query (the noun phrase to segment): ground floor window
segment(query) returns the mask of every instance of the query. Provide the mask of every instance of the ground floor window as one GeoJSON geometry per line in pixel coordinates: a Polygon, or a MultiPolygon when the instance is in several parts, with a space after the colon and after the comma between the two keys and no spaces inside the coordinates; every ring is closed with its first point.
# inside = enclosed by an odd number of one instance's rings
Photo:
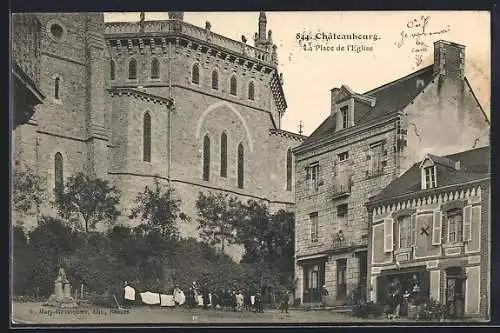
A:
{"type": "Polygon", "coordinates": [[[321,262],[317,262],[305,264],[303,267],[304,277],[304,281],[303,302],[320,302],[321,298],[320,291],[325,282],[325,261],[321,262]]]}

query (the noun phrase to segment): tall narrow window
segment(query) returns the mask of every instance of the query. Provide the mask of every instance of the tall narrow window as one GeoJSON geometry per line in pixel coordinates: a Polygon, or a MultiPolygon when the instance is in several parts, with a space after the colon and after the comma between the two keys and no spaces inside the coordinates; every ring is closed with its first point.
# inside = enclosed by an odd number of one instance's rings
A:
{"type": "Polygon", "coordinates": [[[348,110],[348,106],[345,106],[340,108],[342,120],[342,128],[347,128],[349,123],[349,117],[348,110]]]}
{"type": "Polygon", "coordinates": [[[218,90],[218,73],[215,69],[212,73],[212,89],[218,90]]]}
{"type": "Polygon", "coordinates": [[[242,143],[240,143],[238,147],[238,157],[237,176],[238,188],[243,188],[244,186],[244,149],[242,143]]]}
{"type": "Polygon", "coordinates": [[[448,243],[463,242],[463,218],[461,209],[455,209],[457,210],[452,210],[447,213],[448,227],[448,243]]]}
{"type": "Polygon", "coordinates": [[[199,70],[199,66],[196,64],[195,64],[192,69],[192,83],[197,84],[199,84],[199,80],[200,80],[199,76],[200,76],[199,70]]]}
{"type": "Polygon", "coordinates": [[[151,162],[151,117],[149,113],[145,113],[143,121],[143,160],[147,162],[151,162]]]}
{"type": "Polygon", "coordinates": [[[436,179],[435,168],[434,166],[429,166],[431,167],[426,167],[424,171],[425,173],[426,188],[428,189],[436,187],[437,185],[436,179]]]}
{"type": "Polygon", "coordinates": [[[64,190],[63,166],[63,159],[62,154],[58,152],[58,153],[55,154],[54,161],[54,171],[55,191],[56,199],[60,198],[60,197],[64,190]]]}
{"type": "Polygon", "coordinates": [[[60,78],[58,77],[56,77],[54,83],[54,97],[55,99],[59,99],[60,97],[60,78]]]}
{"type": "Polygon", "coordinates": [[[221,165],[220,176],[223,177],[227,177],[227,136],[225,132],[223,132],[221,136],[221,165]]]}
{"type": "Polygon", "coordinates": [[[233,75],[230,80],[230,94],[236,96],[237,94],[237,80],[235,75],[233,75]]]}
{"type": "Polygon", "coordinates": [[[407,215],[409,216],[404,216],[399,218],[398,222],[399,232],[399,248],[410,248],[412,243],[412,237],[411,220],[411,216],[407,215]]]}
{"type": "Polygon", "coordinates": [[[135,59],[131,59],[129,62],[129,79],[137,79],[137,63],[135,59]]]}
{"type": "Polygon", "coordinates": [[[111,60],[110,63],[110,78],[111,80],[115,80],[115,64],[114,60],[111,60]]]}
{"type": "Polygon", "coordinates": [[[151,78],[154,79],[158,79],[159,77],[160,64],[158,60],[159,59],[154,58],[151,63],[151,78]]]}
{"type": "Polygon", "coordinates": [[[291,191],[292,189],[292,168],[293,158],[291,149],[288,149],[287,154],[287,163],[286,168],[287,175],[286,173],[287,185],[287,191],[291,191]]]}
{"type": "Polygon", "coordinates": [[[209,135],[205,135],[203,143],[203,180],[205,181],[209,181],[210,173],[210,140],[208,136],[209,135]]]}
{"type": "Polygon", "coordinates": [[[254,100],[255,98],[255,92],[254,83],[252,82],[250,82],[248,88],[248,99],[250,100],[254,100]]]}

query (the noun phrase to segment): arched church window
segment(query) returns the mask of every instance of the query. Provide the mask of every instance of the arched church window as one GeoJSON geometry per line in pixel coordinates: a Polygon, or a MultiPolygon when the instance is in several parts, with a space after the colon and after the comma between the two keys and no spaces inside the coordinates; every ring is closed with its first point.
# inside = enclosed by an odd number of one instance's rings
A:
{"type": "Polygon", "coordinates": [[[115,64],[114,60],[111,60],[110,63],[110,78],[111,80],[115,80],[115,64]]]}
{"type": "Polygon", "coordinates": [[[220,176],[223,177],[227,177],[227,135],[224,131],[221,136],[221,165],[220,176]]]}
{"type": "Polygon", "coordinates": [[[129,62],[129,79],[137,79],[137,63],[135,59],[131,59],[129,62]]]}
{"type": "Polygon", "coordinates": [[[194,64],[192,70],[192,83],[197,84],[199,84],[200,76],[199,70],[199,66],[196,64],[194,64]]]}
{"type": "Polygon", "coordinates": [[[56,99],[60,99],[60,78],[58,77],[56,77],[54,81],[54,98],[56,99]]]}
{"type": "Polygon", "coordinates": [[[154,58],[151,63],[151,78],[154,79],[158,79],[159,77],[160,68],[160,64],[158,60],[159,59],[154,58]]]}
{"type": "Polygon", "coordinates": [[[235,75],[233,75],[230,80],[230,94],[236,96],[237,94],[237,80],[235,75]]]}
{"type": "Polygon", "coordinates": [[[238,162],[237,169],[237,176],[238,188],[243,188],[244,186],[244,148],[241,142],[238,147],[238,157],[237,164],[238,162]]]}
{"type": "Polygon", "coordinates": [[[252,82],[250,82],[248,88],[248,99],[253,101],[254,99],[255,101],[255,90],[254,83],[252,82]]]}
{"type": "Polygon", "coordinates": [[[212,89],[218,90],[218,73],[215,69],[212,73],[212,89]]]}
{"type": "Polygon", "coordinates": [[[144,115],[143,124],[143,161],[147,162],[151,162],[151,117],[149,113],[145,113],[144,115]]]}
{"type": "Polygon", "coordinates": [[[64,190],[63,166],[63,158],[62,153],[58,152],[55,154],[54,161],[54,177],[55,190],[56,200],[60,198],[64,190]]]}
{"type": "Polygon", "coordinates": [[[205,135],[203,143],[203,180],[205,181],[209,181],[210,173],[210,140],[208,136],[209,135],[205,135]]]}

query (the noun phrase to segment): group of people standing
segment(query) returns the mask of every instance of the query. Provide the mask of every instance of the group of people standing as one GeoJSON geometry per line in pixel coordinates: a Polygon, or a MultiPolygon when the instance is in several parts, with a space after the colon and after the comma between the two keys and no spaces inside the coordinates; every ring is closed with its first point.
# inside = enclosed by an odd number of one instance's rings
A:
{"type": "Polygon", "coordinates": [[[186,302],[188,307],[193,308],[201,305],[204,308],[212,307],[218,309],[233,311],[248,311],[263,312],[262,297],[259,291],[255,292],[255,295],[252,295],[252,291],[248,288],[244,290],[227,289],[221,288],[217,290],[211,290],[206,284],[201,286],[195,281],[190,286],[187,295],[186,302]]]}
{"type": "Polygon", "coordinates": [[[403,290],[400,280],[396,278],[388,285],[387,290],[387,294],[388,302],[389,307],[386,314],[389,319],[397,318],[401,315],[406,315],[408,312],[408,305],[417,302],[420,297],[420,284],[418,278],[415,273],[412,278],[407,287],[403,290]]]}

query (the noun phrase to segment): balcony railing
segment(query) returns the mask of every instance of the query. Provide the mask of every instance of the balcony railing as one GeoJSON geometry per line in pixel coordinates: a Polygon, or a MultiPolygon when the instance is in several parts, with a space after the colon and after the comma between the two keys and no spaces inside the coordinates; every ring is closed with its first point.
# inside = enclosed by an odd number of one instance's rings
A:
{"type": "Polygon", "coordinates": [[[337,182],[331,186],[331,193],[332,199],[333,199],[349,195],[351,192],[352,184],[352,180],[347,180],[349,181],[341,182],[337,182]]]}
{"type": "Polygon", "coordinates": [[[269,63],[273,63],[273,60],[271,52],[254,47],[242,42],[237,41],[183,21],[173,20],[160,20],[156,21],[145,21],[143,25],[143,30],[138,22],[110,22],[105,24],[105,33],[108,35],[121,35],[125,38],[127,34],[137,34],[158,35],[158,37],[164,37],[163,34],[168,33],[181,33],[195,38],[199,40],[206,41],[231,51],[269,63]]]}

